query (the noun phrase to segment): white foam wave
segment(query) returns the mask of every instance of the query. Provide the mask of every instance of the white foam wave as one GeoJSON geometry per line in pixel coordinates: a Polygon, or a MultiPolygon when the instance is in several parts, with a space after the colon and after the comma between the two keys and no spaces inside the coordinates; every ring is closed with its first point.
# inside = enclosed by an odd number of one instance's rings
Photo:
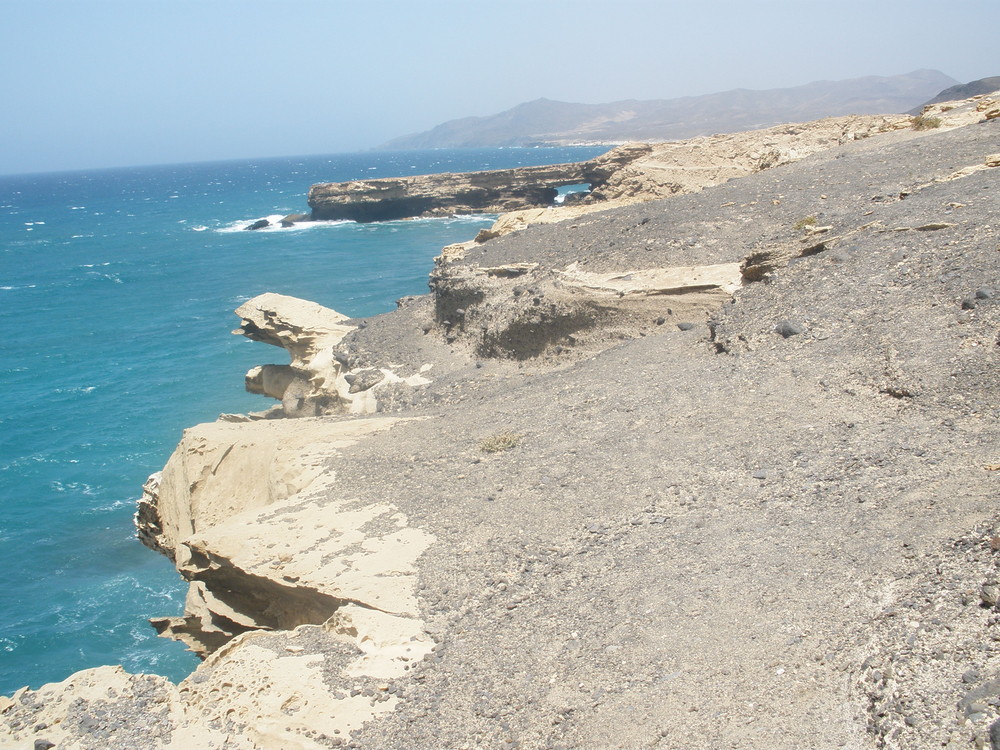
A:
{"type": "Polygon", "coordinates": [[[417,223],[439,223],[448,225],[455,224],[482,224],[486,222],[494,222],[499,218],[500,214],[492,214],[480,213],[478,214],[455,214],[447,216],[425,217],[419,217],[395,220],[382,223],[390,225],[403,225],[417,223]]]}
{"type": "Polygon", "coordinates": [[[63,483],[57,480],[53,480],[50,484],[50,487],[57,492],[78,492],[84,495],[91,496],[98,494],[98,492],[93,486],[83,482],[71,482],[63,483]]]}
{"type": "Polygon", "coordinates": [[[108,504],[94,507],[93,510],[99,512],[104,512],[113,511],[126,506],[133,506],[135,502],[134,500],[118,500],[108,504]]]}
{"type": "Polygon", "coordinates": [[[85,275],[86,277],[94,279],[105,279],[111,281],[116,284],[123,284],[125,283],[117,273],[102,273],[95,271],[88,271],[85,275]]]}
{"type": "MultiPolygon", "coordinates": [[[[290,227],[281,227],[280,221],[289,214],[275,214],[261,217],[269,222],[269,226],[253,231],[258,232],[277,232],[300,231],[322,227],[331,227],[354,223],[356,222],[344,220],[320,221],[307,221],[297,222],[290,227]]],[[[217,233],[226,233],[241,232],[260,219],[242,219],[214,229],[217,233]]],[[[193,227],[193,231],[204,231],[204,228],[193,227]]]]}
{"type": "Polygon", "coordinates": [[[78,393],[85,394],[93,392],[98,386],[79,386],[81,387],[59,388],[55,389],[54,393],[78,393]]]}

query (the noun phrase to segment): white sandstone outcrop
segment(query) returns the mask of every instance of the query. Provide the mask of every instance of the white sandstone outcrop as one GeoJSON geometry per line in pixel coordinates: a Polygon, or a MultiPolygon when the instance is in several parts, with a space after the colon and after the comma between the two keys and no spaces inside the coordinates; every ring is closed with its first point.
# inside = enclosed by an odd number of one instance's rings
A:
{"type": "MultiPolygon", "coordinates": [[[[6,724],[0,730],[0,747],[18,749],[30,746],[32,739],[53,743],[59,750],[92,750],[96,747],[130,747],[154,750],[190,750],[194,748],[237,750],[321,750],[379,715],[393,710],[400,699],[380,689],[385,671],[369,664],[357,647],[350,618],[343,616],[336,625],[302,627],[283,633],[252,632],[239,636],[207,659],[193,674],[177,685],[160,676],[130,674],[115,665],[79,671],[62,682],[46,684],[37,690],[21,689],[10,698],[0,698],[6,724]],[[27,722],[23,731],[5,732],[23,721],[27,722]],[[136,721],[136,706],[144,706],[142,721],[136,721]],[[343,687],[330,686],[333,679],[343,687]]],[[[398,652],[419,659],[424,654],[414,642],[395,646],[398,652]]]]}
{"type": "Polygon", "coordinates": [[[241,326],[232,333],[285,349],[291,357],[290,365],[268,364],[256,366],[247,372],[245,383],[248,392],[271,397],[282,402],[281,417],[304,417],[335,413],[368,414],[377,411],[377,390],[391,384],[403,384],[414,387],[430,382],[419,372],[403,378],[388,368],[368,368],[351,372],[348,358],[336,348],[355,327],[345,323],[347,317],[333,310],[309,301],[273,293],[264,293],[246,302],[235,311],[242,319],[241,326]]]}
{"type": "MultiPolygon", "coordinates": [[[[254,629],[288,630],[303,624],[322,624],[348,604],[377,610],[395,617],[414,618],[417,609],[412,598],[412,563],[431,541],[427,535],[410,527],[389,500],[374,506],[356,506],[350,499],[337,497],[335,463],[339,452],[371,434],[389,429],[396,419],[337,420],[311,418],[203,424],[188,430],[162,472],[147,483],[135,518],[140,540],[173,559],[181,576],[191,583],[184,616],[154,621],[160,632],[182,640],[199,653],[208,654],[239,633],[254,629]],[[393,530],[378,534],[364,532],[364,525],[376,519],[390,522],[393,530]]],[[[401,625],[368,617],[371,627],[398,630],[401,625]]]]}

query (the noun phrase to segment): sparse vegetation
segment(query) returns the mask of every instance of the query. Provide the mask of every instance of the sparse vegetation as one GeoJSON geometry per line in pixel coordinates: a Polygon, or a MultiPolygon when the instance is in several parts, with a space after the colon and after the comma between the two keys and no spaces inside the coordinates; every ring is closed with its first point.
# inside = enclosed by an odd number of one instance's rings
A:
{"type": "Polygon", "coordinates": [[[794,229],[797,231],[801,231],[808,227],[814,226],[817,224],[817,220],[816,216],[812,215],[803,218],[798,221],[794,224],[794,229]]]}
{"type": "Polygon", "coordinates": [[[911,126],[914,130],[925,130],[937,128],[941,126],[942,122],[941,118],[922,115],[912,117],[911,126]]]}
{"type": "Polygon", "coordinates": [[[479,449],[484,453],[495,453],[504,451],[515,447],[521,443],[523,439],[523,435],[510,432],[501,432],[482,440],[479,444],[479,449]]]}

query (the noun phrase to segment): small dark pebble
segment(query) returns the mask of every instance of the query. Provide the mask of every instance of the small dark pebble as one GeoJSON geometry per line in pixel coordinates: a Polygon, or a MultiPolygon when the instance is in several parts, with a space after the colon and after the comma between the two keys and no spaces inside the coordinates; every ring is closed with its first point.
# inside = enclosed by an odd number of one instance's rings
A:
{"type": "Polygon", "coordinates": [[[47,740],[43,739],[39,739],[34,741],[34,750],[48,750],[51,748],[55,747],[55,744],[47,740]]]}
{"type": "Polygon", "coordinates": [[[753,478],[762,480],[768,478],[768,471],[763,469],[753,472],[752,476],[753,478]]]}
{"type": "Polygon", "coordinates": [[[804,332],[805,327],[800,323],[785,319],[776,325],[775,330],[778,333],[784,338],[788,338],[795,335],[798,335],[804,332]]]}
{"type": "Polygon", "coordinates": [[[663,325],[665,322],[665,318],[663,317],[658,317],[655,322],[656,325],[659,326],[663,325]]]}
{"type": "Polygon", "coordinates": [[[986,288],[981,288],[975,291],[975,298],[980,299],[991,299],[995,296],[993,290],[986,288]]]}
{"type": "Polygon", "coordinates": [[[691,322],[682,322],[677,324],[677,328],[682,331],[687,331],[691,330],[695,328],[695,324],[691,322]]]}
{"type": "Polygon", "coordinates": [[[976,297],[970,296],[963,299],[961,303],[961,308],[965,310],[970,310],[975,309],[977,305],[977,301],[976,297]]]}
{"type": "Polygon", "coordinates": [[[989,737],[991,746],[993,750],[1000,750],[1000,719],[998,719],[992,723],[989,728],[989,737]]]}
{"type": "Polygon", "coordinates": [[[974,669],[971,669],[962,674],[962,681],[967,684],[979,681],[981,676],[978,670],[974,669]]]}

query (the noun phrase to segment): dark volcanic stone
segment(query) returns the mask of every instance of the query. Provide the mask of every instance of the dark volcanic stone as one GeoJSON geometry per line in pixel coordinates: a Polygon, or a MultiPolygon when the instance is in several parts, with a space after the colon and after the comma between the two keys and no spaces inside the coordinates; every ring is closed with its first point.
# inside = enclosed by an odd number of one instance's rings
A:
{"type": "Polygon", "coordinates": [[[379,383],[385,378],[385,374],[380,370],[376,368],[368,368],[349,374],[353,377],[349,380],[347,375],[345,378],[350,384],[349,393],[355,393],[360,392],[368,389],[379,383]]]}
{"type": "Polygon", "coordinates": [[[310,220],[310,214],[305,214],[297,213],[287,215],[280,220],[280,225],[284,228],[288,228],[297,223],[310,220]]]}
{"type": "Polygon", "coordinates": [[[260,219],[245,227],[244,230],[257,230],[265,228],[270,226],[270,222],[266,219],[260,219]]]}
{"type": "Polygon", "coordinates": [[[989,728],[989,737],[991,748],[994,750],[1000,750],[1000,718],[991,724],[989,728]]]}
{"type": "Polygon", "coordinates": [[[778,333],[784,338],[788,338],[792,336],[801,334],[805,331],[805,327],[800,323],[786,319],[781,321],[776,325],[775,330],[778,333]]]}

